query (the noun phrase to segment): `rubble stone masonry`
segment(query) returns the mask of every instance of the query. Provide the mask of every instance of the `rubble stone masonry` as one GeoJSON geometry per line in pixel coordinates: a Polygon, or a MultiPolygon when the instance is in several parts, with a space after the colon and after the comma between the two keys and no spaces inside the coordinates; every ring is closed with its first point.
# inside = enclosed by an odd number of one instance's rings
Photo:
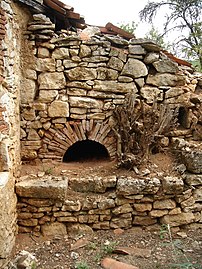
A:
{"type": "Polygon", "coordinates": [[[65,153],[69,147],[78,141],[89,139],[104,145],[112,159],[116,157],[116,138],[113,132],[114,119],[112,115],[115,108],[123,103],[127,94],[132,93],[147,106],[151,106],[155,100],[163,105],[168,105],[172,108],[178,107],[179,111],[178,121],[179,127],[165,138],[168,146],[172,145],[176,150],[181,151],[184,162],[182,176],[176,177],[171,176],[163,177],[159,175],[153,178],[148,176],[143,179],[117,176],[101,177],[69,178],[63,177],[31,175],[20,179],[15,188],[19,198],[18,209],[18,217],[19,231],[37,233],[46,231],[55,227],[55,231],[70,229],[75,225],[87,225],[94,229],[127,228],[134,225],[149,226],[158,223],[165,223],[175,227],[197,223],[200,227],[202,220],[201,211],[202,207],[201,192],[202,157],[200,144],[202,123],[201,116],[202,99],[201,92],[201,76],[193,75],[191,69],[179,66],[164,54],[158,45],[149,40],[135,38],[128,41],[121,38],[108,35],[95,34],[96,29],[90,29],[95,32],[90,38],[89,34],[78,34],[65,30],[55,34],[55,25],[45,15],[39,14],[34,16],[28,24],[26,34],[26,47],[29,52],[24,59],[24,78],[21,85],[21,137],[22,159],[26,161],[38,159],[42,161],[56,160],[61,162],[65,153]],[[186,140],[194,140],[197,144],[192,144],[186,140]]]}

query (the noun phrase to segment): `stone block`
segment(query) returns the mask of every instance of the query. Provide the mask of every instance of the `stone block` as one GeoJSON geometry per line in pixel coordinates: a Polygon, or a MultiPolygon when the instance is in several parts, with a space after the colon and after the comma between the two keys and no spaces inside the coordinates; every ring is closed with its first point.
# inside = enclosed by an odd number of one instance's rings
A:
{"type": "Polygon", "coordinates": [[[82,97],[70,96],[69,98],[69,102],[71,107],[86,108],[96,108],[101,109],[103,106],[103,102],[99,100],[93,99],[95,98],[86,97],[82,97]]]}
{"type": "Polygon", "coordinates": [[[174,200],[170,199],[163,199],[165,200],[160,200],[154,201],[153,206],[154,209],[172,209],[176,207],[176,202],[174,200]]]}
{"type": "Polygon", "coordinates": [[[183,192],[184,184],[183,180],[181,178],[177,177],[175,177],[167,176],[162,179],[163,192],[167,194],[174,194],[181,193],[183,192]]]}
{"type": "Polygon", "coordinates": [[[148,203],[137,203],[133,205],[136,211],[142,212],[149,211],[152,209],[152,204],[148,203]]]}
{"type": "Polygon", "coordinates": [[[136,59],[129,58],[125,65],[124,65],[123,69],[121,73],[121,75],[136,78],[147,76],[148,72],[146,65],[142,62],[136,59]]]}
{"type": "Polygon", "coordinates": [[[54,222],[56,223],[51,223],[42,225],[41,227],[41,231],[43,236],[63,236],[67,235],[67,232],[66,225],[62,223],[54,222]]]}
{"type": "Polygon", "coordinates": [[[53,118],[56,117],[69,117],[69,104],[66,102],[65,102],[58,100],[56,100],[52,102],[48,108],[48,113],[49,117],[53,118]]]}
{"type": "MultiPolygon", "coordinates": [[[[181,154],[182,156],[183,161],[186,166],[188,171],[192,173],[201,174],[202,172],[202,152],[199,148],[199,150],[195,149],[193,149],[188,150],[182,150],[181,154]]],[[[199,177],[198,178],[199,180],[199,177]]]]}
{"type": "Polygon", "coordinates": [[[38,78],[39,85],[39,89],[45,89],[49,90],[53,89],[54,90],[61,89],[65,88],[66,84],[66,82],[64,74],[61,72],[44,72],[46,73],[41,73],[38,78]]]}
{"type": "Polygon", "coordinates": [[[21,86],[21,98],[20,100],[22,104],[27,104],[33,102],[35,98],[36,92],[36,85],[35,81],[28,79],[24,79],[23,81],[22,79],[21,86]]]}
{"type": "Polygon", "coordinates": [[[41,101],[46,102],[44,103],[52,102],[58,94],[58,91],[56,90],[40,90],[39,92],[39,96],[38,100],[41,101]]]}
{"type": "Polygon", "coordinates": [[[122,61],[116,57],[111,57],[108,63],[108,67],[114,69],[118,71],[121,71],[124,65],[123,61],[122,61]]]}
{"type": "Polygon", "coordinates": [[[56,68],[55,65],[56,67],[56,63],[54,59],[48,59],[50,58],[45,59],[41,58],[38,58],[36,62],[36,71],[41,72],[55,72],[56,68]]]}
{"type": "Polygon", "coordinates": [[[178,70],[178,65],[177,63],[170,60],[158,60],[160,61],[155,61],[153,64],[153,65],[157,71],[157,72],[162,73],[176,73],[178,70]]]}
{"type": "Polygon", "coordinates": [[[44,178],[28,180],[16,183],[16,193],[21,197],[28,197],[42,199],[48,198],[51,199],[64,200],[66,197],[67,186],[68,182],[66,178],[64,180],[62,177],[58,177],[56,181],[50,177],[44,177],[44,178]]]}
{"type": "Polygon", "coordinates": [[[132,212],[133,210],[130,204],[125,204],[123,205],[122,205],[112,210],[112,212],[114,215],[118,215],[132,212]]]}
{"type": "Polygon", "coordinates": [[[69,49],[64,47],[63,48],[61,47],[62,48],[57,48],[53,51],[52,56],[53,59],[69,59],[70,57],[69,53],[69,49]]]}
{"type": "Polygon", "coordinates": [[[153,210],[149,212],[149,216],[153,218],[161,217],[168,214],[168,210],[166,209],[162,210],[153,210]]]}
{"type": "Polygon", "coordinates": [[[62,211],[79,211],[81,210],[81,206],[82,206],[80,201],[78,200],[65,200],[64,204],[62,208],[62,211]]]}
{"type": "Polygon", "coordinates": [[[159,101],[163,101],[163,93],[164,95],[163,91],[156,87],[153,87],[146,86],[142,87],[140,91],[141,95],[145,100],[146,98],[146,102],[149,104],[154,104],[152,103],[156,100],[159,101]]]}
{"type": "Polygon", "coordinates": [[[185,85],[185,77],[184,77],[180,75],[171,74],[167,73],[161,74],[162,73],[158,73],[155,75],[151,75],[149,74],[146,81],[147,84],[159,87],[160,86],[181,86],[185,85]]]}
{"type": "Polygon", "coordinates": [[[97,78],[97,73],[96,69],[89,68],[85,67],[75,67],[75,68],[65,71],[65,73],[67,77],[70,81],[77,80],[82,81],[93,80],[97,78]]]}
{"type": "Polygon", "coordinates": [[[188,172],[185,176],[185,181],[188,185],[193,186],[195,186],[202,185],[202,174],[188,174],[188,172]]]}
{"type": "Polygon", "coordinates": [[[134,225],[138,225],[145,226],[152,225],[158,222],[157,221],[155,218],[153,218],[149,217],[151,216],[135,216],[133,222],[134,225]]]}
{"type": "Polygon", "coordinates": [[[169,224],[174,227],[175,226],[179,226],[188,224],[194,222],[195,218],[193,213],[183,213],[185,212],[175,215],[168,215],[164,216],[160,219],[161,223],[165,224],[169,224]]]}

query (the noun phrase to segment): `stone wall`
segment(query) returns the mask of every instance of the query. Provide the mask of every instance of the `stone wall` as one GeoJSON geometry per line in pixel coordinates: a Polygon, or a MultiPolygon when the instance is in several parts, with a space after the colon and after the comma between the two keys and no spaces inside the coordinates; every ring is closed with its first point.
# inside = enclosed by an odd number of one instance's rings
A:
{"type": "Polygon", "coordinates": [[[21,37],[20,22],[16,22],[15,14],[20,14],[21,11],[17,9],[15,5],[9,0],[4,0],[0,2],[0,268],[4,268],[4,265],[8,262],[10,254],[15,242],[15,236],[17,231],[16,218],[16,201],[17,203],[16,195],[14,190],[15,178],[18,174],[20,161],[20,134],[19,111],[19,99],[20,67],[20,46],[21,37]]]}
{"type": "MultiPolygon", "coordinates": [[[[182,114],[181,125],[185,125],[185,129],[180,135],[192,135],[193,130],[190,129],[194,120],[195,110],[199,109],[190,99],[196,95],[195,90],[199,81],[190,73],[180,68],[177,63],[170,60],[166,55],[162,53],[160,47],[150,41],[142,39],[132,39],[128,41],[121,38],[108,35],[101,36],[96,28],[91,29],[90,35],[78,34],[64,30],[59,33],[54,32],[55,25],[43,15],[35,15],[28,25],[26,34],[27,40],[27,49],[30,53],[26,60],[26,67],[24,67],[24,78],[21,88],[21,132],[22,160],[29,160],[38,158],[44,161],[51,159],[61,161],[68,148],[78,141],[89,139],[104,145],[112,159],[116,157],[116,138],[112,130],[114,122],[112,115],[115,108],[123,103],[127,93],[135,93],[138,100],[143,100],[145,104],[151,106],[155,99],[162,104],[168,104],[172,107],[181,107],[182,114]]],[[[201,98],[198,104],[201,108],[201,98]]]]}
{"type": "Polygon", "coordinates": [[[159,229],[159,224],[169,224],[173,227],[182,227],[192,225],[198,227],[202,227],[202,198],[201,194],[202,184],[202,175],[194,175],[190,173],[186,173],[183,178],[170,176],[162,177],[153,177],[146,176],[142,178],[126,176],[116,176],[96,177],[88,176],[81,178],[72,178],[47,176],[38,178],[34,175],[25,181],[17,183],[16,190],[19,198],[18,207],[18,223],[20,232],[29,232],[38,235],[41,231],[44,235],[49,234],[55,234],[62,231],[65,233],[74,228],[83,229],[102,229],[129,228],[133,226],[144,226],[150,229],[159,229]]]}

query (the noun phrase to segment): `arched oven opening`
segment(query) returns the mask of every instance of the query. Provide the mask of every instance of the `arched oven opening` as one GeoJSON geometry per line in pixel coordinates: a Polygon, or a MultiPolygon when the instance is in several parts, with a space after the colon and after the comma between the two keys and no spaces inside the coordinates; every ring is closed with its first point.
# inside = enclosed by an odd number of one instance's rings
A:
{"type": "Polygon", "coordinates": [[[107,150],[103,145],[98,142],[90,140],[84,140],[82,141],[78,141],[68,148],[64,155],[63,160],[63,162],[75,162],[80,161],[82,162],[96,160],[108,160],[110,159],[109,154],[107,150]]]}

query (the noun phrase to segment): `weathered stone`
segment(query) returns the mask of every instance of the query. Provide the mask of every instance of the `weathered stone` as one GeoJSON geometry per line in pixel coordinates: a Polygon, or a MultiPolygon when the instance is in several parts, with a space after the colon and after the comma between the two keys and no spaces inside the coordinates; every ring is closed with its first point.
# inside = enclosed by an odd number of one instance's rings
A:
{"type": "Polygon", "coordinates": [[[26,219],[20,220],[18,221],[18,225],[26,226],[30,227],[35,226],[38,224],[38,220],[37,219],[33,219],[29,218],[31,219],[26,219]]]}
{"type": "Polygon", "coordinates": [[[64,74],[61,72],[54,72],[50,73],[42,73],[40,74],[38,79],[39,85],[39,89],[55,89],[53,90],[65,88],[66,84],[66,82],[64,74]]]}
{"type": "Polygon", "coordinates": [[[114,229],[121,228],[128,228],[132,226],[132,217],[130,213],[129,212],[129,216],[125,217],[127,218],[123,217],[123,215],[119,215],[119,217],[117,218],[112,218],[110,222],[110,227],[114,229]]]}
{"type": "Polygon", "coordinates": [[[20,99],[22,104],[27,104],[34,101],[36,93],[36,86],[35,81],[28,79],[24,79],[23,81],[22,79],[21,86],[21,99],[20,99]]]}
{"type": "Polygon", "coordinates": [[[67,235],[67,230],[65,224],[56,222],[52,223],[50,223],[42,225],[41,227],[41,231],[43,236],[63,236],[67,235]]]}
{"type": "Polygon", "coordinates": [[[116,80],[118,77],[118,71],[111,69],[103,67],[98,67],[97,70],[97,79],[104,80],[116,80]]]}
{"type": "Polygon", "coordinates": [[[73,235],[71,236],[80,235],[92,235],[93,233],[93,231],[91,227],[87,225],[83,224],[68,224],[67,229],[68,235],[73,235]]]}
{"type": "Polygon", "coordinates": [[[193,196],[192,196],[186,200],[182,202],[181,203],[181,207],[183,208],[191,206],[195,203],[195,200],[193,196]]]}
{"type": "Polygon", "coordinates": [[[189,185],[193,186],[202,185],[202,175],[198,174],[199,175],[193,174],[189,174],[187,173],[185,177],[185,182],[189,185]]]}
{"type": "Polygon", "coordinates": [[[112,199],[105,198],[107,199],[102,199],[98,204],[98,208],[101,209],[105,209],[114,208],[115,206],[115,201],[112,199]]]}
{"type": "Polygon", "coordinates": [[[152,52],[150,53],[149,53],[145,56],[144,61],[145,64],[150,64],[156,62],[154,61],[158,61],[160,56],[159,53],[152,52]]]}
{"type": "Polygon", "coordinates": [[[170,88],[170,89],[166,91],[165,96],[166,99],[171,98],[182,95],[183,93],[184,95],[184,90],[181,88],[177,87],[174,87],[170,88]]]}
{"type": "Polygon", "coordinates": [[[116,215],[128,213],[133,211],[133,210],[130,204],[125,204],[123,205],[118,207],[113,210],[112,211],[113,214],[116,215]]]}
{"type": "Polygon", "coordinates": [[[121,71],[122,69],[124,64],[123,61],[122,61],[116,57],[111,57],[108,63],[108,67],[109,67],[116,70],[121,71]]]}
{"type": "Polygon", "coordinates": [[[132,54],[138,55],[142,55],[146,54],[146,52],[144,48],[140,45],[129,45],[129,53],[132,54]]]}
{"type": "Polygon", "coordinates": [[[85,45],[81,45],[80,48],[79,57],[81,58],[86,57],[91,55],[91,48],[89,46],[85,45]]]}
{"type": "Polygon", "coordinates": [[[126,82],[126,83],[134,81],[133,80],[133,78],[126,76],[119,76],[118,79],[119,82],[126,82]]]}
{"type": "Polygon", "coordinates": [[[155,75],[151,75],[149,74],[147,78],[146,83],[151,85],[158,86],[183,86],[185,83],[185,78],[183,76],[179,75],[172,74],[166,73],[162,74],[158,73],[155,75]]]}
{"type": "Polygon", "coordinates": [[[117,183],[117,193],[123,195],[129,195],[149,193],[153,193],[153,194],[157,192],[160,186],[160,181],[156,178],[155,178],[148,180],[141,179],[129,177],[127,177],[122,176],[118,178],[117,183]]]}
{"type": "Polygon", "coordinates": [[[38,50],[38,57],[41,58],[49,58],[50,54],[49,50],[47,48],[39,47],[38,50]]]}
{"type": "Polygon", "coordinates": [[[63,60],[63,64],[66,69],[68,69],[73,68],[78,66],[78,63],[74,62],[71,60],[63,60]]]}
{"type": "Polygon", "coordinates": [[[193,191],[193,196],[195,201],[198,202],[202,202],[202,186],[199,186],[198,188],[193,191]]]}
{"type": "Polygon", "coordinates": [[[192,150],[185,150],[181,152],[184,164],[186,165],[187,169],[189,172],[198,174],[202,173],[202,151],[200,150],[194,149],[192,150]]]}
{"type": "Polygon", "coordinates": [[[93,99],[94,98],[84,97],[76,97],[76,96],[74,97],[72,96],[69,98],[70,106],[74,107],[85,108],[99,108],[99,109],[103,107],[103,105],[102,101],[93,99]]]}
{"type": "Polygon", "coordinates": [[[38,58],[36,62],[36,71],[43,72],[55,72],[56,68],[55,69],[55,64],[56,64],[54,59],[51,59],[47,58],[49,59],[38,58]]]}
{"type": "Polygon", "coordinates": [[[149,211],[152,209],[152,204],[146,203],[137,203],[133,205],[136,211],[142,212],[149,211]]]}
{"type": "Polygon", "coordinates": [[[195,218],[193,213],[183,213],[185,212],[175,215],[168,215],[164,216],[160,219],[161,223],[166,224],[168,224],[175,227],[176,226],[178,226],[188,224],[194,222],[195,218]]]}
{"type": "Polygon", "coordinates": [[[168,210],[166,209],[162,210],[152,210],[149,212],[149,216],[153,218],[161,217],[168,214],[168,210]]]}
{"type": "Polygon", "coordinates": [[[157,220],[148,216],[135,216],[133,222],[133,224],[138,225],[144,225],[142,226],[152,225],[156,223],[157,221],[157,220]]]}
{"type": "Polygon", "coordinates": [[[52,56],[53,59],[69,59],[70,57],[69,53],[69,49],[68,48],[64,48],[60,47],[62,48],[57,48],[53,51],[52,56]]]}
{"type": "Polygon", "coordinates": [[[76,200],[65,200],[64,204],[62,208],[62,211],[80,211],[81,209],[81,202],[78,200],[74,201],[76,200]]]}
{"type": "Polygon", "coordinates": [[[93,88],[95,91],[99,91],[108,92],[110,88],[110,92],[113,93],[118,93],[120,94],[132,92],[135,93],[138,91],[136,86],[133,82],[125,84],[126,83],[121,83],[114,81],[102,81],[96,80],[93,88]]]}
{"type": "Polygon", "coordinates": [[[143,86],[145,87],[141,88],[140,92],[142,97],[146,99],[146,102],[149,104],[151,104],[155,101],[153,100],[162,101],[163,99],[163,91],[158,89],[159,88],[155,87],[143,86]]]}
{"type": "Polygon", "coordinates": [[[56,90],[40,90],[39,92],[39,96],[38,100],[48,103],[46,102],[50,102],[53,101],[58,94],[58,91],[56,90]]]}
{"type": "Polygon", "coordinates": [[[157,72],[162,73],[176,73],[178,71],[178,67],[177,63],[173,62],[170,60],[158,60],[160,61],[155,61],[153,64],[153,65],[157,71],[157,72]]]}
{"type": "Polygon", "coordinates": [[[122,71],[121,74],[122,75],[130,76],[134,78],[137,78],[146,76],[148,73],[148,71],[144,63],[140,61],[135,59],[129,58],[125,65],[124,66],[122,71]]]}
{"type": "Polygon", "coordinates": [[[32,121],[35,120],[36,116],[35,111],[35,109],[26,109],[21,113],[23,114],[21,114],[24,119],[28,121],[32,121]]]}
{"type": "Polygon", "coordinates": [[[135,78],[135,82],[141,89],[145,84],[144,78],[137,78],[136,80],[135,78]]]}
{"type": "Polygon", "coordinates": [[[30,129],[28,135],[27,139],[30,140],[40,140],[40,138],[36,130],[32,129],[30,129]]]}
{"type": "Polygon", "coordinates": [[[166,200],[160,200],[154,201],[153,206],[154,209],[172,209],[176,207],[176,202],[174,200],[168,199],[164,199],[166,200]]]}
{"type": "Polygon", "coordinates": [[[77,80],[85,81],[88,80],[93,80],[97,78],[97,71],[95,69],[84,67],[75,67],[75,68],[65,71],[65,73],[67,77],[70,81],[77,80]]]}
{"type": "Polygon", "coordinates": [[[65,102],[58,100],[56,100],[52,102],[48,108],[48,113],[49,117],[53,118],[56,117],[69,117],[69,104],[66,102],[65,102]]]}
{"type": "Polygon", "coordinates": [[[177,207],[178,208],[175,208],[169,211],[169,215],[174,215],[182,213],[181,212],[181,208],[177,207]]]}
{"type": "Polygon", "coordinates": [[[62,179],[62,177],[58,177],[57,181],[52,179],[49,177],[45,177],[39,180],[37,179],[25,180],[27,181],[18,182],[16,185],[16,192],[19,196],[24,197],[31,197],[39,199],[42,198],[56,199],[60,200],[64,200],[66,196],[67,184],[67,179],[62,179]]]}
{"type": "Polygon", "coordinates": [[[94,229],[100,229],[105,230],[110,229],[110,225],[109,221],[99,221],[101,222],[94,223],[92,227],[94,229]]]}
{"type": "Polygon", "coordinates": [[[184,184],[183,180],[181,178],[177,177],[174,177],[168,176],[163,178],[162,183],[164,193],[171,194],[181,193],[183,192],[184,184]]]}
{"type": "Polygon", "coordinates": [[[36,80],[37,78],[37,72],[34,70],[30,69],[26,69],[24,72],[24,74],[25,78],[33,80],[36,80]]]}

